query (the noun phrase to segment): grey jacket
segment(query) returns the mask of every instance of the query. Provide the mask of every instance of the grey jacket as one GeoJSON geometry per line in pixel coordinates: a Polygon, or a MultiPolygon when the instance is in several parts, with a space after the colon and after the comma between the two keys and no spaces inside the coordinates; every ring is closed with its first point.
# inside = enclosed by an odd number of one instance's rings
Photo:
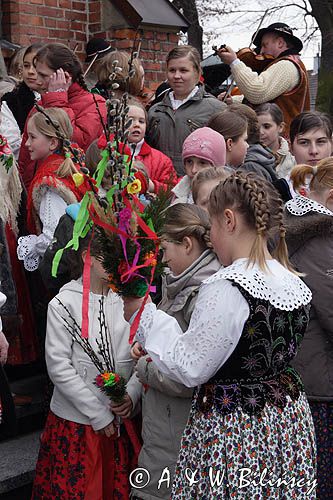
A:
{"type": "MultiPolygon", "coordinates": [[[[149,386],[143,396],[142,407],[142,426],[143,446],[139,456],[138,467],[142,467],[148,470],[151,477],[149,484],[142,489],[133,489],[135,496],[147,500],[170,499],[174,470],[178,456],[181,437],[186,424],[190,409],[193,389],[188,388],[168,378],[157,369],[153,362],[149,362],[149,357],[145,356],[138,361],[137,370],[141,382],[149,386]],[[170,472],[170,483],[167,489],[167,482],[162,482],[161,488],[157,489],[158,482],[166,466],[170,472]]],[[[163,290],[163,296],[159,308],[176,318],[183,331],[187,330],[194,307],[201,282],[213,274],[221,267],[214,253],[207,250],[181,275],[174,277],[171,273],[166,275],[163,290]]]]}
{"type": "Polygon", "coordinates": [[[295,368],[300,374],[305,386],[305,390],[309,400],[320,401],[333,401],[333,217],[326,215],[312,212],[302,216],[293,216],[287,212],[286,218],[287,224],[287,241],[290,259],[298,271],[305,273],[304,280],[312,292],[313,296],[310,314],[309,326],[293,364],[295,368]]]}
{"type": "Polygon", "coordinates": [[[183,143],[187,136],[196,129],[205,126],[212,115],[225,109],[226,105],[210,94],[206,92],[201,84],[197,93],[190,99],[183,104],[174,112],[172,108],[168,92],[162,101],[152,106],[148,113],[147,142],[153,147],[158,149],[171,158],[177,173],[180,176],[184,175],[184,170],[182,158],[182,149],[183,143]]]}
{"type": "Polygon", "coordinates": [[[242,170],[250,172],[254,172],[262,176],[270,182],[276,181],[277,177],[275,169],[276,160],[272,152],[259,143],[256,144],[251,144],[248,149],[243,165],[241,167],[242,170]]]}

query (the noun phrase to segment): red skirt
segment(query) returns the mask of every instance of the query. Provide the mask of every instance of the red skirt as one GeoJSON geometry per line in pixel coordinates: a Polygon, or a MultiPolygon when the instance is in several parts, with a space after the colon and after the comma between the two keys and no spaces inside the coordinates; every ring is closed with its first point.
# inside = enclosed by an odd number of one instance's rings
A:
{"type": "MultiPolygon", "coordinates": [[[[32,500],[125,500],[129,499],[130,490],[129,477],[130,473],[137,465],[138,445],[139,441],[136,432],[130,438],[123,425],[120,437],[114,439],[95,433],[91,426],[76,423],[62,419],[50,412],[42,436],[32,495],[32,500]]],[[[130,425],[132,431],[134,426],[130,425]]]]}

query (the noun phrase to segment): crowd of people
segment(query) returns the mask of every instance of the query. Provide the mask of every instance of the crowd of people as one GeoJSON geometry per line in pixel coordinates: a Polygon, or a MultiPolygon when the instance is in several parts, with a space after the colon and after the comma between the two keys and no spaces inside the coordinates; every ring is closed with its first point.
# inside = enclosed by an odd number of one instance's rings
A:
{"type": "MultiPolygon", "coordinates": [[[[228,46],[216,50],[222,61],[229,64],[240,93],[234,97],[224,94],[215,97],[205,90],[198,51],[190,45],[175,46],[166,57],[167,84],[161,94],[149,92],[144,83],[144,62],[99,39],[89,42],[87,62],[95,79],[88,90],[80,60],[67,46],[58,43],[34,44],[22,50],[22,76],[13,89],[2,95],[0,121],[0,307],[0,379],[6,380],[6,368],[45,360],[48,375],[54,387],[40,447],[32,495],[33,500],[63,499],[126,500],[255,498],[260,499],[333,499],[333,318],[332,313],[333,285],[333,121],[328,114],[309,110],[307,75],[299,55],[303,44],[286,24],[275,23],[256,32],[253,42],[261,54],[272,56],[267,68],[258,75],[228,46]],[[109,123],[106,101],[111,93],[114,100],[129,92],[126,120],[131,120],[127,140],[143,193],[152,198],[168,192],[169,200],[159,244],[166,266],[157,300],[147,299],[133,345],[128,344],[130,327],[144,299],[121,297],[110,288],[94,233],[90,231],[75,249],[69,248],[55,278],[51,272],[54,254],[70,242],[81,202],[101,159],[107,140],[104,124],[109,123]],[[84,263],[90,259],[89,340],[98,349],[98,325],[102,296],[108,340],[112,346],[116,368],[128,382],[124,400],[113,402],[92,383],[97,372],[82,346],[69,335],[68,322],[83,325],[84,263]]],[[[98,194],[103,198],[114,182],[105,172],[98,194]]],[[[0,410],[0,426],[6,426],[6,413],[0,410]]]]}

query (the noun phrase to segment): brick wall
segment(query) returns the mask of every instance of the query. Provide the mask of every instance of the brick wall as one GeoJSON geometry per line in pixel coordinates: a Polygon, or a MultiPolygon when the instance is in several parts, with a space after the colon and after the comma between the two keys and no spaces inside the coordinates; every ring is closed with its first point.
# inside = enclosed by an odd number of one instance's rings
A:
{"type": "MultiPolygon", "coordinates": [[[[36,42],[59,42],[64,43],[72,49],[76,48],[76,52],[83,60],[86,42],[93,36],[97,36],[109,39],[115,48],[122,50],[131,49],[136,30],[128,29],[113,29],[109,31],[102,31],[101,14],[101,2],[109,0],[2,0],[2,6],[3,16],[2,20],[3,36],[6,39],[24,46],[36,42]]],[[[165,63],[166,55],[172,48],[178,44],[178,35],[174,33],[169,33],[153,30],[140,30],[139,34],[141,42],[140,57],[144,65],[146,76],[146,83],[151,84],[163,81],[165,77],[165,63]]]]}

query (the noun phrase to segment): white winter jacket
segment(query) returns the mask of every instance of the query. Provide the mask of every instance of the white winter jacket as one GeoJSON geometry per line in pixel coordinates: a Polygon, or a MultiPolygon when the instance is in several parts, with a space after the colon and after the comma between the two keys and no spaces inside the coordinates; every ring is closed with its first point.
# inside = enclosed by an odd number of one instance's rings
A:
{"type": "MultiPolygon", "coordinates": [[[[77,342],[74,342],[70,334],[66,329],[64,318],[73,323],[69,315],[59,303],[57,298],[66,306],[81,328],[82,306],[82,279],[70,281],[62,287],[58,295],[49,303],[47,319],[47,326],[45,350],[48,373],[55,386],[50,406],[53,413],[59,417],[82,424],[87,424],[92,426],[94,430],[99,430],[111,423],[114,417],[109,407],[111,401],[93,383],[98,371],[88,356],[77,342]]],[[[109,340],[113,346],[116,372],[128,379],[127,391],[135,407],[140,397],[141,385],[136,376],[132,374],[134,365],[130,356],[129,335],[129,325],[125,320],[123,314],[123,302],[121,298],[110,290],[108,294],[104,299],[104,309],[109,335],[109,340]]],[[[99,337],[100,326],[98,320],[100,295],[90,293],[89,306],[89,339],[96,353],[98,351],[96,341],[99,337]]]]}

